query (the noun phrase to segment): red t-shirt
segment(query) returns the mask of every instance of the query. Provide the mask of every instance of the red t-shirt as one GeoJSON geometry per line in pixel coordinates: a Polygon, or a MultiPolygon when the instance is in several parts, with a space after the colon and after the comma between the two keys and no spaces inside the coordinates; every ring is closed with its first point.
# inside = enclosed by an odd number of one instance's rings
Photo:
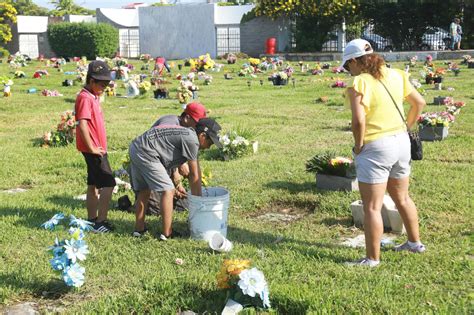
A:
{"type": "Polygon", "coordinates": [[[155,60],[155,64],[157,64],[164,65],[166,61],[164,57],[157,57],[155,60]]]}
{"type": "MultiPolygon", "coordinates": [[[[82,119],[87,120],[88,124],[89,133],[93,146],[100,147],[107,152],[107,143],[105,125],[102,109],[98,98],[86,89],[82,89],[76,99],[75,106],[75,117],[77,121],[82,119]]],[[[79,151],[87,153],[90,153],[81,136],[80,132],[76,132],[76,146],[79,151]]]]}

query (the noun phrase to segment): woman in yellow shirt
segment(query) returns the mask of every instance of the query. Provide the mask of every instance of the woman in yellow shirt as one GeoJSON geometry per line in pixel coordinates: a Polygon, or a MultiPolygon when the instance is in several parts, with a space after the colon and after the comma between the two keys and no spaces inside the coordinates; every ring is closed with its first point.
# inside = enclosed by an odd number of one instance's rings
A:
{"type": "Polygon", "coordinates": [[[350,105],[352,113],[352,131],[355,142],[354,149],[355,162],[360,191],[364,209],[364,227],[366,242],[366,257],[352,264],[374,267],[380,263],[380,244],[383,231],[383,223],[381,215],[384,194],[386,190],[394,201],[402,218],[408,234],[408,242],[395,247],[396,251],[407,250],[420,253],[425,251],[425,247],[420,241],[417,208],[408,193],[411,155],[410,150],[410,141],[406,129],[406,125],[410,128],[414,125],[423,108],[426,104],[423,98],[412,86],[408,79],[408,75],[400,70],[386,68],[383,58],[374,53],[370,43],[361,39],[355,39],[346,46],[343,55],[343,67],[354,76],[353,80],[348,86],[346,93],[346,99],[350,105]],[[400,115],[403,111],[403,99],[409,103],[410,107],[406,121],[400,115]]]}

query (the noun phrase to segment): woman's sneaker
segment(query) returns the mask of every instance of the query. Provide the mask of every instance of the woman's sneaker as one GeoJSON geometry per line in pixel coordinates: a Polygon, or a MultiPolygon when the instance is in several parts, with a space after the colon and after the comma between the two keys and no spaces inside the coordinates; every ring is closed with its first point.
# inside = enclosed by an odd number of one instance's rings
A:
{"type": "Polygon", "coordinates": [[[173,231],[169,236],[165,236],[162,232],[162,235],[161,233],[159,238],[161,241],[165,241],[175,238],[183,236],[180,233],[176,232],[173,231]]]}
{"type": "Polygon", "coordinates": [[[148,229],[145,228],[143,231],[134,231],[132,234],[133,237],[141,238],[142,237],[148,232],[148,229]]]}
{"type": "Polygon", "coordinates": [[[345,265],[348,266],[356,266],[371,267],[375,267],[379,265],[380,263],[380,261],[371,260],[367,258],[363,258],[354,262],[346,262],[345,265]]]}
{"type": "Polygon", "coordinates": [[[393,250],[398,252],[403,251],[409,251],[415,253],[423,253],[426,249],[426,247],[422,244],[412,246],[407,242],[397,246],[395,246],[393,250]]]}

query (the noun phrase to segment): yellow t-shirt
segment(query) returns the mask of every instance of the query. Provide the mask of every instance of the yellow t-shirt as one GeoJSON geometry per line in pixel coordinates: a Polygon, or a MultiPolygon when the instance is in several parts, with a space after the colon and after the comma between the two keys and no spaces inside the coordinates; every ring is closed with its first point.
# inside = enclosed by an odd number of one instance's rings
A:
{"type": "MultiPolygon", "coordinates": [[[[401,117],[388,93],[380,82],[371,75],[367,73],[363,73],[353,78],[347,88],[354,88],[357,93],[362,94],[361,104],[364,108],[366,119],[366,128],[364,136],[364,143],[370,142],[385,136],[396,134],[406,130],[405,122],[401,117]]],[[[380,79],[385,85],[394,99],[403,115],[404,112],[403,105],[403,101],[414,89],[409,80],[409,74],[397,69],[391,69],[384,66],[382,70],[383,77],[380,79]]],[[[350,102],[346,89],[346,105],[350,106],[350,102]]]]}

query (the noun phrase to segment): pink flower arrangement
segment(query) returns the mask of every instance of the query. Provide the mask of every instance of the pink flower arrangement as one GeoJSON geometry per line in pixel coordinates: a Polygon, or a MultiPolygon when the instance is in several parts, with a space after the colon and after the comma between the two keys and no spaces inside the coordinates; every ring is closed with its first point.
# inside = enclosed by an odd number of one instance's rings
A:
{"type": "Polygon", "coordinates": [[[42,146],[46,147],[51,146],[65,146],[74,141],[76,129],[76,122],[74,113],[71,111],[65,111],[61,116],[61,122],[57,125],[56,130],[51,131],[44,133],[42,138],[43,142],[42,141],[42,146]]]}
{"type": "Polygon", "coordinates": [[[340,80],[336,80],[331,86],[331,87],[336,88],[345,88],[347,86],[345,82],[340,80]]]}
{"type": "Polygon", "coordinates": [[[44,96],[53,97],[64,96],[57,91],[57,90],[50,90],[46,89],[42,90],[42,92],[43,97],[44,96]]]}
{"type": "Polygon", "coordinates": [[[342,67],[333,67],[332,70],[333,73],[340,73],[344,72],[344,68],[342,67]]]}

